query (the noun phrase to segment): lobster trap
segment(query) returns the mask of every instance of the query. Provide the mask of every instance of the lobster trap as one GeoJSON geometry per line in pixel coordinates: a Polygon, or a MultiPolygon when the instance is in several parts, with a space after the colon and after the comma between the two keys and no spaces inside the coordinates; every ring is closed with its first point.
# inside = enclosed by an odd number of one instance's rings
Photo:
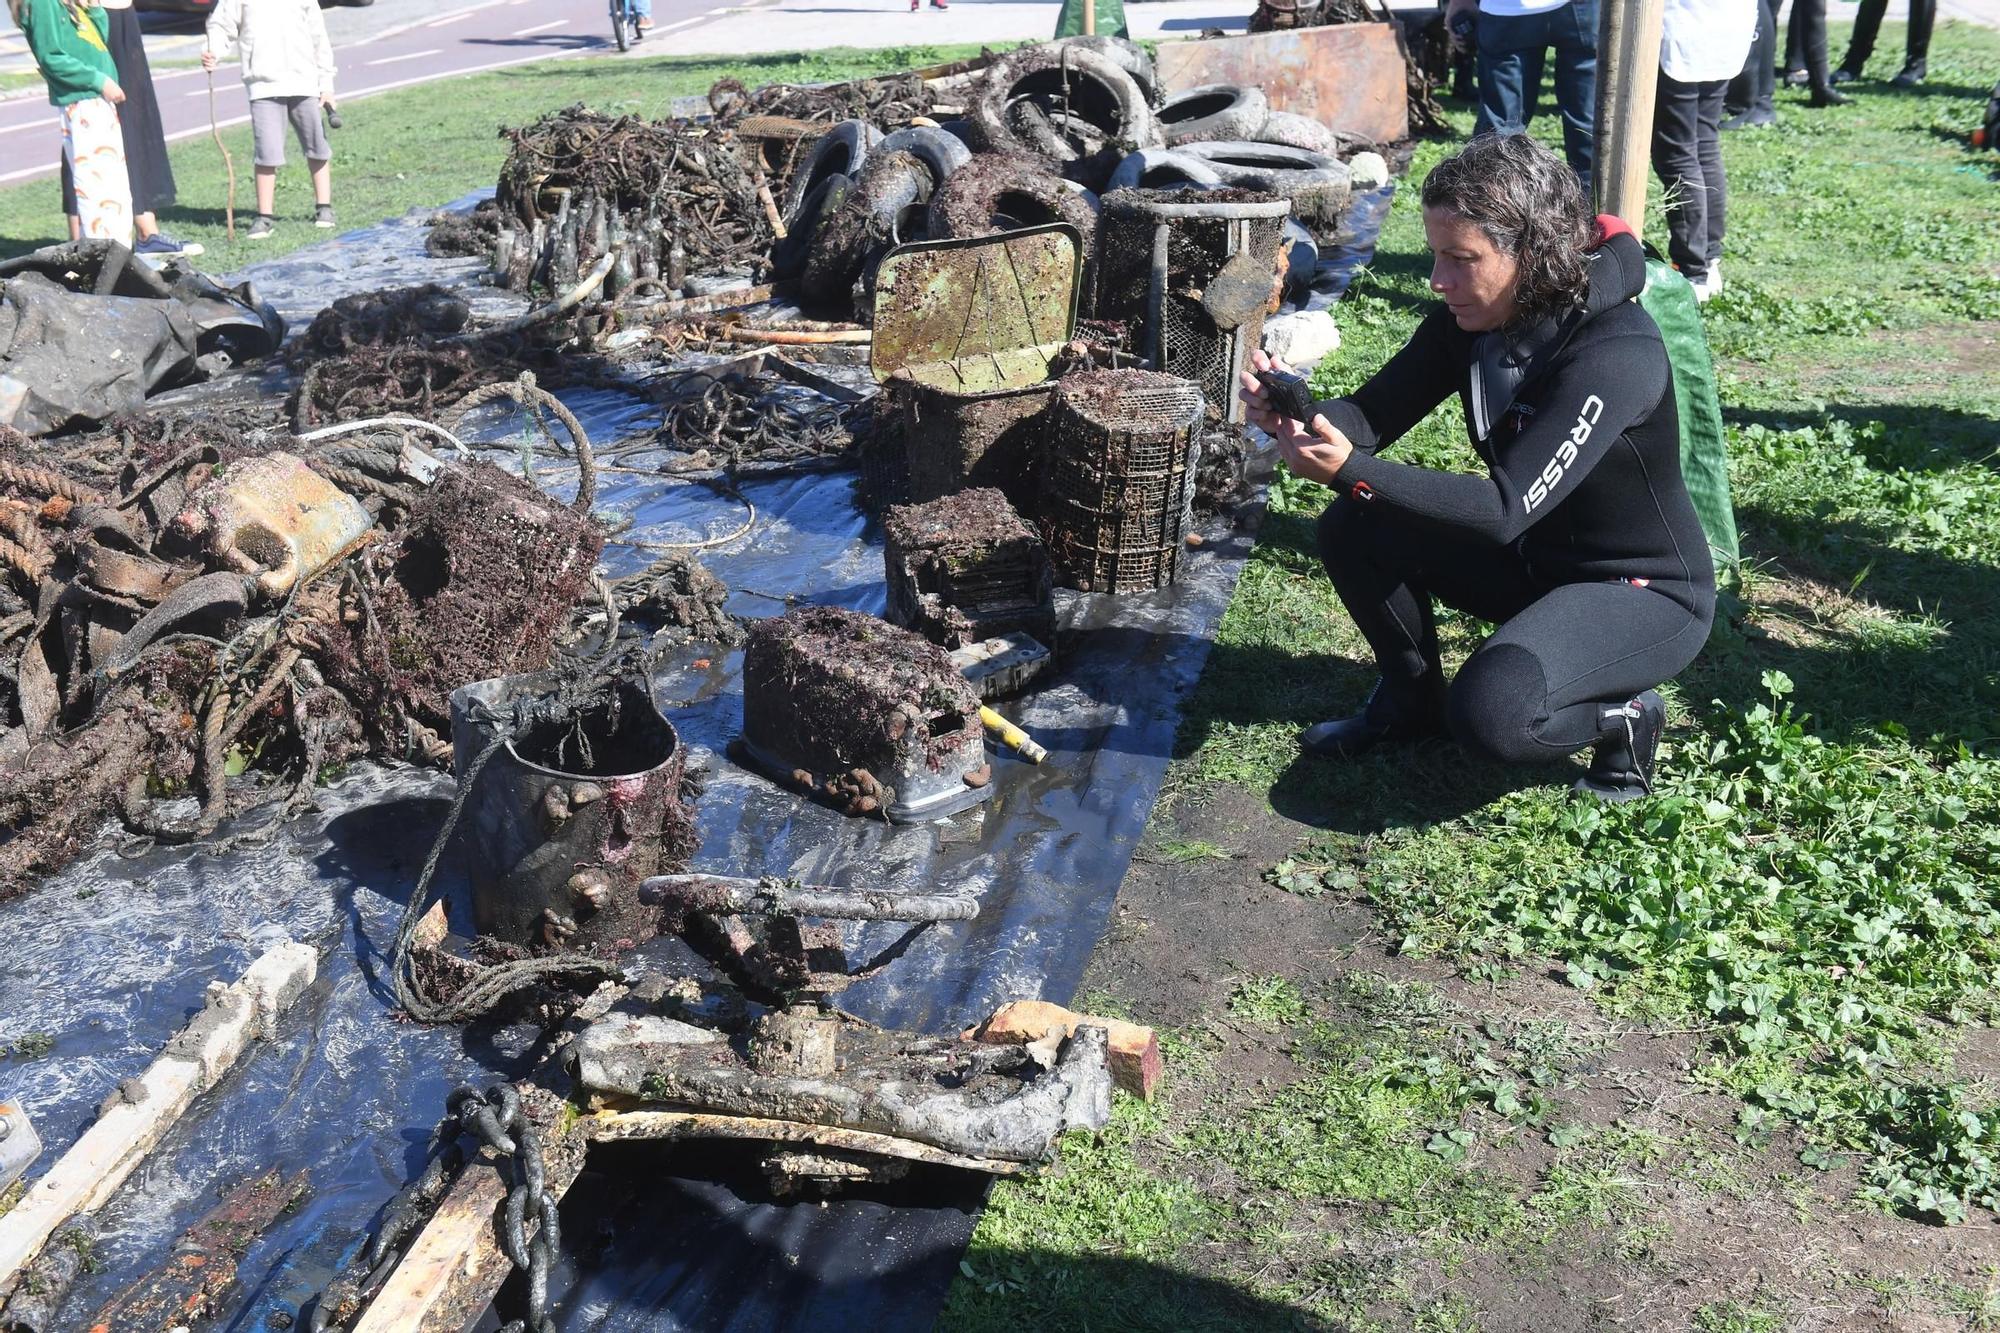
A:
{"type": "Polygon", "coordinates": [[[1141,330],[1139,350],[1156,369],[1194,381],[1204,395],[1210,415],[1223,425],[1242,424],[1244,409],[1235,392],[1237,377],[1260,342],[1265,319],[1278,303],[1285,266],[1284,225],[1292,204],[1281,196],[1240,189],[1211,190],[1123,190],[1104,200],[1098,268],[1100,318],[1133,321],[1141,330]]]}
{"type": "Polygon", "coordinates": [[[977,488],[925,504],[895,507],[885,521],[885,569],[888,592],[888,618],[949,649],[1019,631],[1046,645],[1054,643],[1053,568],[1044,542],[995,489],[977,488]]]}
{"type": "Polygon", "coordinates": [[[898,419],[890,457],[876,464],[883,478],[870,487],[921,504],[976,485],[996,488],[1021,510],[1033,503],[1043,438],[1043,417],[1052,394],[1051,368],[1073,335],[1083,242],[1068,224],[1053,224],[983,238],[912,243],[891,251],[878,269],[870,368],[883,386],[883,410],[898,419]],[[899,460],[900,476],[887,475],[899,460]]]}
{"type": "Polygon", "coordinates": [[[1065,584],[1086,591],[1114,593],[1155,589],[1173,582],[1192,517],[1205,406],[1202,391],[1188,380],[1154,371],[1102,370],[1073,374],[1059,382],[1050,411],[1050,440],[1039,505],[1040,523],[1053,560],[1065,584]]]}

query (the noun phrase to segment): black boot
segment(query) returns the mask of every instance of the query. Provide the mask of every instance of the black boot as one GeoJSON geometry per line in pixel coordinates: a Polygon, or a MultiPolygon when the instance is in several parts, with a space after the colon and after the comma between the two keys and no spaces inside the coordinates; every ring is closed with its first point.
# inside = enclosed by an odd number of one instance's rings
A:
{"type": "Polygon", "coordinates": [[[1601,715],[1601,733],[1588,773],[1574,784],[1574,791],[1611,803],[1627,802],[1649,794],[1660,739],[1665,721],[1664,702],[1657,693],[1649,689],[1622,705],[1605,708],[1601,715]]]}
{"type": "Polygon", "coordinates": [[[1386,678],[1378,678],[1360,714],[1314,724],[1301,735],[1300,748],[1311,756],[1331,758],[1353,758],[1381,743],[1440,737],[1446,733],[1445,688],[1439,673],[1434,668],[1421,681],[1392,687],[1386,678]]]}
{"type": "Polygon", "coordinates": [[[1894,87],[1913,88],[1921,85],[1927,76],[1927,60],[1919,58],[1908,61],[1902,70],[1891,80],[1894,87]]]}

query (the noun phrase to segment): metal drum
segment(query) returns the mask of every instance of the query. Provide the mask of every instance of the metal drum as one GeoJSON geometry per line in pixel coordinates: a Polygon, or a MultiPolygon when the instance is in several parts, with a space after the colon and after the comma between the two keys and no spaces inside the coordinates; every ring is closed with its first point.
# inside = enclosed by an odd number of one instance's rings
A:
{"type": "Polygon", "coordinates": [[[497,741],[502,747],[480,770],[467,801],[459,839],[469,869],[476,927],[481,934],[529,948],[616,952],[656,935],[658,914],[640,905],[636,886],[651,875],[684,871],[696,841],[690,804],[683,791],[685,759],[682,743],[641,677],[623,677],[574,705],[549,707],[558,678],[550,672],[479,681],[451,695],[455,765],[461,784],[479,756],[497,741]]]}

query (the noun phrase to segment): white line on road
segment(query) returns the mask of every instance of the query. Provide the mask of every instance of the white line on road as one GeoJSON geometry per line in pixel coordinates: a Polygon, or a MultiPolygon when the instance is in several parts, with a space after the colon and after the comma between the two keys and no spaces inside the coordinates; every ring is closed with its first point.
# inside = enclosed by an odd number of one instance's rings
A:
{"type": "Polygon", "coordinates": [[[570,21],[566,18],[519,30],[512,34],[515,37],[525,37],[565,26],[570,21]]]}
{"type": "Polygon", "coordinates": [[[443,54],[442,49],[428,49],[374,60],[366,63],[371,67],[397,63],[414,59],[419,59],[443,54]]]}
{"type": "Polygon", "coordinates": [[[475,11],[467,10],[437,19],[422,25],[425,29],[436,29],[455,23],[472,16],[475,11]]]}
{"type": "Polygon", "coordinates": [[[648,36],[656,38],[661,35],[682,28],[703,22],[709,16],[703,15],[693,17],[669,24],[659,26],[649,30],[648,36]]]}

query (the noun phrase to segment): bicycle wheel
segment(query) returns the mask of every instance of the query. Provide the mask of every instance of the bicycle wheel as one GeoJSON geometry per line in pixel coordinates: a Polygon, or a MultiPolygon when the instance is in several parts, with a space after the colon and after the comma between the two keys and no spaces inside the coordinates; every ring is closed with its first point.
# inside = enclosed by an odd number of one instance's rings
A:
{"type": "Polygon", "coordinates": [[[610,0],[610,11],[616,47],[621,52],[627,51],[630,45],[631,21],[629,15],[628,0],[610,0]]]}

